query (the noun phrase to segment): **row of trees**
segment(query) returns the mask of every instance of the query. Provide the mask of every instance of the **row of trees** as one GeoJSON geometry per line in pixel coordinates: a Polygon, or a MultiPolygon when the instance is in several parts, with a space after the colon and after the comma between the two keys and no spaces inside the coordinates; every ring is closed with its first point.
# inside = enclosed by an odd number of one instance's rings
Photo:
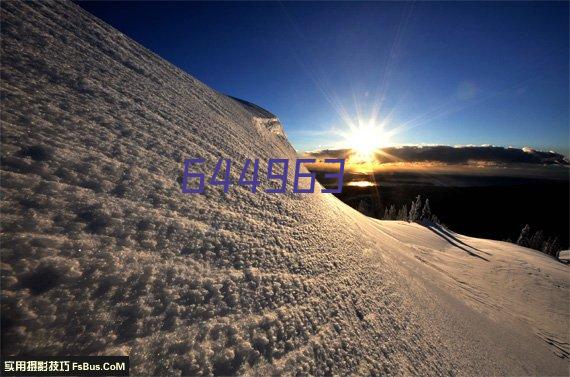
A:
{"type": "MultiPolygon", "coordinates": [[[[393,204],[388,207],[381,218],[385,220],[397,220],[413,222],[426,221],[430,221],[436,223],[440,223],[436,216],[432,212],[430,206],[429,199],[427,199],[424,202],[419,194],[413,202],[410,205],[406,204],[398,208],[393,204]]],[[[370,211],[367,207],[365,202],[361,201],[358,207],[359,211],[369,216],[370,211]]]]}
{"type": "Polygon", "coordinates": [[[559,237],[553,236],[546,238],[544,232],[540,229],[535,231],[528,224],[523,227],[516,243],[519,245],[541,251],[546,254],[556,257],[561,248],[558,238],[559,237]]]}
{"type": "MultiPolygon", "coordinates": [[[[372,212],[368,203],[363,200],[359,202],[358,210],[367,216],[375,215],[374,217],[380,218],[386,220],[396,220],[412,222],[417,222],[428,221],[437,224],[441,224],[436,215],[432,213],[428,198],[424,202],[419,194],[410,205],[406,204],[398,208],[393,204],[386,208],[382,217],[377,214],[372,212]]],[[[546,237],[545,233],[541,230],[533,230],[527,223],[523,228],[516,242],[518,245],[538,250],[546,254],[556,257],[561,248],[558,237],[554,236],[546,237]]],[[[506,241],[512,242],[510,239],[506,241]]]]}

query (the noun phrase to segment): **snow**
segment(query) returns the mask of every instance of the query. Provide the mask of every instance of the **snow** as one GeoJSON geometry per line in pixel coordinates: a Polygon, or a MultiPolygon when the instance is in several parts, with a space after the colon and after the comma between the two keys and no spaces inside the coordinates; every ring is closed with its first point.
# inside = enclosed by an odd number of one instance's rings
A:
{"type": "MultiPolygon", "coordinates": [[[[276,116],[254,105],[218,93],[69,2],[2,2],[1,106],[2,146],[2,353],[8,355],[131,355],[131,375],[270,375],[327,375],[454,374],[473,375],[568,375],[569,267],[540,253],[503,242],[476,239],[415,224],[371,220],[327,194],[282,194],[252,193],[244,186],[234,186],[225,195],[220,187],[208,186],[204,195],[183,195],[180,182],[184,158],[206,158],[205,173],[211,173],[218,158],[229,158],[237,164],[259,157],[262,172],[270,158],[297,158],[276,116]]],[[[238,180],[240,169],[232,169],[232,181],[238,180]]],[[[261,174],[263,189],[271,186],[261,174]]]]}

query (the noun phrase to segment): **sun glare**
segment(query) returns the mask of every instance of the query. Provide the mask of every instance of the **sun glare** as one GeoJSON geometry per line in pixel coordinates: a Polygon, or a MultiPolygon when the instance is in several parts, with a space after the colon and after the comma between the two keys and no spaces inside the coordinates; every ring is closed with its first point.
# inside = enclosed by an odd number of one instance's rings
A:
{"type": "Polygon", "coordinates": [[[363,188],[367,187],[371,187],[375,186],[375,183],[368,181],[354,181],[347,183],[347,186],[359,187],[363,188]]]}
{"type": "Polygon", "coordinates": [[[383,124],[378,124],[373,120],[366,122],[359,120],[357,126],[352,126],[350,132],[343,135],[348,148],[352,149],[354,153],[353,158],[357,160],[366,162],[374,159],[374,155],[377,149],[384,147],[389,145],[389,133],[384,131],[384,127],[383,124]]]}

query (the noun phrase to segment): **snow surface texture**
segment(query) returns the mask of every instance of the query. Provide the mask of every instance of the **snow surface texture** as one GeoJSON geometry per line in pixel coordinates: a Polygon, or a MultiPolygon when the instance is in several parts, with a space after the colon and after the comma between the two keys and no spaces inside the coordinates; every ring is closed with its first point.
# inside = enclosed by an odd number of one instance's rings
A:
{"type": "MultiPolygon", "coordinates": [[[[1,2],[2,152],[2,353],[9,355],[131,355],[131,375],[395,375],[568,374],[569,267],[538,253],[506,243],[471,238],[414,224],[375,221],[359,214],[330,195],[269,194],[234,185],[226,195],[220,187],[207,187],[205,195],[182,195],[180,185],[183,158],[200,157],[208,160],[207,174],[220,156],[241,164],[248,158],[260,158],[262,172],[269,157],[297,158],[275,116],[254,105],[219,94],[71,3],[1,2]]],[[[232,180],[237,181],[239,169],[233,169],[232,180]]]]}

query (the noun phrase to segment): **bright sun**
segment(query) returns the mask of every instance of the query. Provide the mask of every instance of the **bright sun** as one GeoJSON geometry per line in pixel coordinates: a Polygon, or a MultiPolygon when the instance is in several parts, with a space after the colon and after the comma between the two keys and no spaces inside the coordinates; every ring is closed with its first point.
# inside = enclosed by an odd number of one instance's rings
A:
{"type": "Polygon", "coordinates": [[[389,133],[384,130],[383,124],[378,124],[372,120],[365,122],[359,120],[357,126],[352,126],[350,131],[342,135],[343,136],[348,147],[354,151],[355,153],[354,157],[361,161],[369,161],[373,160],[375,152],[378,149],[389,145],[389,133]]]}

